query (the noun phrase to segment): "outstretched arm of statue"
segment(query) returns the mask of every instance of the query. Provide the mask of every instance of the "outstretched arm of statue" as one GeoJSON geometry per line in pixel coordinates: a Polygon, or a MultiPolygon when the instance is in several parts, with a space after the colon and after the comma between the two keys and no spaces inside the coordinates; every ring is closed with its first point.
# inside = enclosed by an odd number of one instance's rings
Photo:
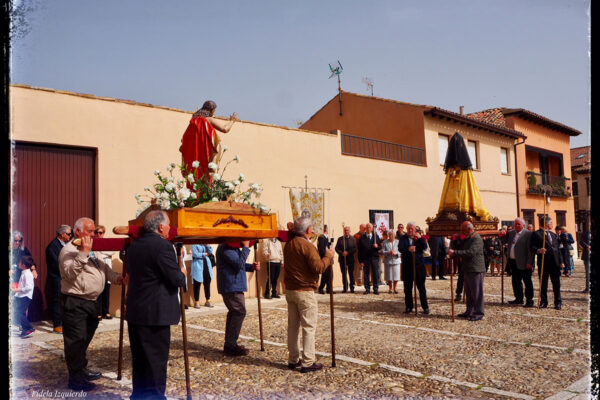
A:
{"type": "Polygon", "coordinates": [[[213,117],[208,117],[207,119],[215,129],[219,131],[224,133],[228,133],[231,129],[234,123],[237,118],[237,115],[238,114],[234,113],[230,116],[228,121],[224,121],[213,117]]]}

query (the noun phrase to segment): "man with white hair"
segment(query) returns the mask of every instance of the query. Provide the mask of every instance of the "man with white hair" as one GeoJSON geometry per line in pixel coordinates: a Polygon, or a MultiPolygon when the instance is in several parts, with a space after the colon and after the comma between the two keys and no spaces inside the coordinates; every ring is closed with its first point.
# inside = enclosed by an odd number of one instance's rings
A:
{"type": "Polygon", "coordinates": [[[549,277],[553,287],[555,308],[559,311],[562,307],[562,300],[560,290],[560,275],[564,267],[564,263],[561,252],[559,250],[559,243],[558,236],[552,231],[553,227],[553,222],[552,218],[545,216],[544,227],[533,233],[531,239],[531,251],[537,254],[538,276],[541,276],[540,301],[540,308],[546,308],[548,305],[547,293],[549,277]],[[542,258],[543,260],[543,269],[542,266],[542,258]]]}
{"type": "Polygon", "coordinates": [[[100,378],[101,373],[87,369],[88,361],[86,357],[87,349],[93,337],[99,322],[97,315],[97,299],[104,289],[106,280],[119,284],[123,284],[123,278],[100,259],[96,257],[92,250],[93,238],[95,234],[95,223],[91,218],[83,217],[76,221],[73,228],[75,238],[80,239],[80,243],[77,247],[72,241],[64,246],[59,255],[59,264],[61,279],[61,290],[62,320],[65,358],[69,373],[68,387],[73,390],[89,391],[96,387],[91,381],[100,378]]]}
{"type": "Polygon", "coordinates": [[[530,250],[530,243],[532,232],[525,229],[525,221],[521,218],[516,218],[514,222],[515,229],[508,232],[507,237],[508,254],[507,267],[513,271],[512,276],[512,285],[515,299],[509,302],[509,304],[521,305],[524,304],[524,299],[523,284],[525,287],[525,298],[526,300],[525,307],[529,308],[533,306],[533,298],[534,292],[532,280],[533,264],[533,254],[530,250]]]}
{"type": "Polygon", "coordinates": [[[301,217],[294,222],[294,229],[295,237],[288,242],[284,248],[284,256],[285,268],[284,281],[288,311],[288,368],[293,369],[299,366],[302,373],[316,371],[322,369],[322,364],[316,362],[315,349],[315,337],[318,315],[318,306],[314,291],[317,287],[319,276],[331,263],[335,254],[333,249],[326,247],[324,257],[320,257],[318,251],[310,241],[310,237],[314,234],[311,218],[301,217]],[[300,330],[302,330],[302,352],[300,352],[300,330]]]}
{"type": "Polygon", "coordinates": [[[485,273],[484,248],[484,244],[482,238],[475,231],[473,224],[469,221],[464,221],[461,226],[461,230],[465,238],[460,240],[455,249],[450,249],[448,254],[452,257],[453,255],[460,257],[460,263],[464,277],[464,283],[466,302],[466,311],[457,317],[467,318],[471,321],[478,321],[483,319],[484,314],[484,300],[483,285],[485,273]]]}

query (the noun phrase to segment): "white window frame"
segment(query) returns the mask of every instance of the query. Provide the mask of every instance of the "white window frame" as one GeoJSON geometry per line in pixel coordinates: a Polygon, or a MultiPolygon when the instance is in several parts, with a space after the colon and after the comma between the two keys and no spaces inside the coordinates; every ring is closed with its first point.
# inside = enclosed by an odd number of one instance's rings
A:
{"type": "Polygon", "coordinates": [[[439,161],[440,165],[444,165],[447,152],[449,145],[450,135],[439,133],[438,136],[438,143],[439,161]],[[445,151],[441,148],[442,139],[445,139],[445,151]]]}
{"type": "Polygon", "coordinates": [[[502,147],[500,149],[500,170],[503,175],[510,175],[510,168],[509,155],[510,153],[508,148],[502,147]],[[504,158],[503,154],[505,154],[504,158]],[[505,163],[505,165],[502,164],[505,163]]]}
{"type": "Polygon", "coordinates": [[[467,151],[474,170],[479,170],[478,149],[478,142],[476,141],[468,140],[467,143],[467,151]],[[471,149],[472,145],[474,149],[474,158],[471,153],[471,149]]]}

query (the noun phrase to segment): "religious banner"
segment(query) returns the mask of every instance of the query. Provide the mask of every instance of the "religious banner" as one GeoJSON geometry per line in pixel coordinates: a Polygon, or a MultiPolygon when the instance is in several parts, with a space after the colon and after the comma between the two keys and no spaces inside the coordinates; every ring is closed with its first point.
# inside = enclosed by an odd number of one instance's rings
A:
{"type": "Polygon", "coordinates": [[[324,216],[324,191],[309,191],[302,189],[296,189],[290,188],[289,193],[293,218],[294,220],[300,217],[307,217],[311,218],[316,236],[323,234],[324,216]]]}
{"type": "Polygon", "coordinates": [[[380,239],[385,232],[393,227],[393,210],[369,210],[369,221],[373,224],[374,230],[378,235],[380,239]]]}

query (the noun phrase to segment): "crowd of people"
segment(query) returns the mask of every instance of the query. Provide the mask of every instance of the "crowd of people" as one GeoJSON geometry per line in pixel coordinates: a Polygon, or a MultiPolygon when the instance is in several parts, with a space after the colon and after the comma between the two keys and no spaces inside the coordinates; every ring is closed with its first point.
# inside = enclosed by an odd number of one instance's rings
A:
{"type": "MultiPolygon", "coordinates": [[[[447,273],[458,273],[455,300],[461,300],[464,289],[466,310],[457,317],[479,322],[485,316],[483,284],[487,270],[492,277],[505,272],[511,276],[514,298],[508,304],[534,308],[533,274],[536,256],[540,286],[540,308],[548,307],[548,280],[552,282],[554,306],[559,311],[562,307],[559,278],[572,274],[574,239],[563,226],[554,228],[552,218],[544,218],[544,229],[532,230],[522,218],[516,218],[512,226],[502,228],[497,235],[480,236],[471,222],[465,221],[461,226],[461,234],[451,238],[431,236],[413,222],[398,225],[396,230],[376,231],[371,223],[361,224],[354,236],[346,225],[342,236],[330,239],[326,225],[314,244],[314,228],[309,218],[301,217],[288,225],[287,241],[283,243],[277,238],[262,240],[252,263],[248,262],[251,244],[247,241],[219,244],[214,255],[210,245],[192,245],[191,277],[193,285],[194,307],[200,308],[200,286],[204,284],[205,307],[212,307],[210,289],[216,266],[217,289],[227,309],[223,350],[225,355],[235,357],[248,355],[250,350],[237,343],[246,314],[245,293],[248,289],[246,272],[260,271],[261,264],[267,268],[264,298],[278,298],[284,290],[288,311],[288,367],[304,373],[321,370],[322,366],[314,356],[318,310],[316,294],[332,293],[333,285],[330,279],[336,253],[342,279],[342,293],[354,293],[357,286],[363,285],[365,295],[379,295],[380,286],[387,286],[388,294],[398,294],[398,282],[403,281],[404,313],[416,312],[417,300],[423,314],[430,314],[425,277],[444,280],[447,273]],[[458,260],[458,270],[448,269],[453,259],[458,260]],[[282,268],[285,272],[279,283],[282,268]]],[[[88,369],[86,352],[101,319],[110,317],[108,295],[111,284],[128,285],[126,317],[132,356],[133,399],[164,395],[170,340],[170,326],[179,323],[181,315],[180,288],[185,287],[189,275],[184,263],[178,261],[174,247],[169,241],[170,220],[164,211],[152,211],[146,215],[143,233],[129,248],[127,276],[123,277],[111,269],[112,253],[94,252],[92,246],[94,238],[104,238],[105,227],[88,218],[79,218],[72,227],[61,224],[46,249],[47,277],[51,287],[49,306],[52,312],[54,331],[63,335],[69,389],[89,391],[95,387],[92,381],[101,377],[99,372],[88,369]]],[[[33,295],[36,266],[20,232],[13,233],[12,265],[9,271],[13,296],[13,324],[19,327],[21,338],[30,337],[34,330],[26,315],[33,295]]],[[[591,235],[586,231],[579,240],[586,272],[585,292],[589,292],[589,262],[591,235]]]]}

